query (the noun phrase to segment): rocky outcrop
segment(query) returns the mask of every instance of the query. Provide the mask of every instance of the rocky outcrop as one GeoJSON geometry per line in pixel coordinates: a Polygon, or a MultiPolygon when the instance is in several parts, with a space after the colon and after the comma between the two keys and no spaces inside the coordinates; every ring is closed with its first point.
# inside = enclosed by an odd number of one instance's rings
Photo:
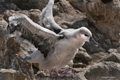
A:
{"type": "MultiPolygon", "coordinates": [[[[24,61],[23,58],[27,56],[28,55],[30,55],[27,53],[32,53],[33,47],[32,49],[32,45],[30,48],[30,46],[27,42],[26,40],[26,43],[23,39],[22,42],[18,42],[20,41],[18,40],[14,37],[9,37],[6,42],[5,45],[5,49],[2,54],[0,61],[1,67],[0,65],[1,70],[2,68],[11,69],[12,69],[16,71],[20,72],[20,74],[24,74],[26,77],[26,79],[31,80],[31,79],[33,80],[34,78],[33,69],[30,67],[33,66],[29,63],[24,61]],[[24,48],[23,45],[19,44],[21,43],[24,43],[24,48]],[[25,47],[26,49],[26,45],[29,49],[26,50],[25,47]]],[[[17,75],[19,76],[19,74],[15,73],[12,75],[16,75],[16,78],[14,79],[23,80],[20,78],[22,77],[17,77],[17,75]]],[[[7,74],[0,74],[2,75],[6,75],[7,78],[4,80],[8,80],[7,74]]]]}
{"type": "Polygon", "coordinates": [[[21,14],[19,13],[24,14],[30,17],[34,22],[38,23],[39,19],[40,21],[40,16],[39,16],[41,11],[38,9],[33,9],[29,10],[28,11],[26,10],[21,10],[17,11],[11,10],[6,10],[3,15],[5,16],[3,16],[4,20],[6,20],[8,23],[8,18],[13,15],[16,14],[21,14]]]}
{"type": "Polygon", "coordinates": [[[82,48],[81,47],[75,57],[74,62],[74,63],[78,63],[83,62],[81,63],[88,64],[92,59],[92,57],[87,53],[85,49],[82,48]]]}
{"type": "MultiPolygon", "coordinates": [[[[98,42],[100,46],[96,47],[89,43],[85,43],[84,48],[80,48],[78,53],[75,58],[68,65],[68,67],[71,67],[73,72],[72,76],[68,77],[68,76],[61,78],[57,77],[53,78],[49,77],[49,71],[41,71],[41,73],[36,76],[37,71],[39,70],[37,65],[35,64],[31,64],[23,60],[23,58],[27,56],[37,49],[28,41],[19,37],[18,33],[16,33],[12,35],[7,34],[6,32],[8,21],[8,17],[15,14],[21,13],[25,14],[33,20],[34,22],[39,23],[40,17],[40,15],[39,17],[41,11],[48,1],[49,0],[1,0],[0,3],[0,15],[0,70],[0,80],[34,80],[35,77],[38,80],[47,80],[47,79],[51,80],[55,79],[62,80],[99,80],[116,79],[120,79],[119,75],[120,73],[120,54],[119,56],[120,51],[119,42],[118,44],[119,38],[118,34],[119,32],[119,14],[118,16],[119,5],[118,7],[119,1],[115,3],[116,0],[106,3],[104,3],[100,0],[88,0],[84,3],[83,4],[83,0],[55,0],[54,11],[54,16],[55,20],[61,27],[66,28],[78,28],[82,26],[84,26],[90,29],[93,34],[93,38],[98,42]],[[84,11],[84,13],[80,12],[86,10],[87,16],[86,15],[84,11]],[[112,47],[119,47],[117,48],[110,48],[112,47]],[[85,6],[85,10],[83,9],[84,5],[85,6]],[[36,9],[31,9],[31,8],[35,8],[36,9]],[[18,10],[19,11],[14,11],[14,10],[18,10]],[[44,76],[48,76],[48,77],[43,77],[44,76]],[[6,6],[11,6],[9,7],[6,6]],[[8,9],[13,9],[11,10],[8,9]],[[25,10],[22,9],[27,9],[25,10]],[[41,77],[42,74],[42,78],[41,77]]],[[[59,71],[62,72],[66,70],[65,68],[64,68],[59,71]]]]}
{"type": "Polygon", "coordinates": [[[1,18],[4,16],[0,15],[2,16],[0,19],[0,52],[3,52],[4,50],[5,39],[7,36],[6,35],[7,33],[6,32],[7,22],[1,18]]]}
{"type": "Polygon", "coordinates": [[[107,3],[105,3],[101,2],[105,0],[85,0],[85,8],[88,18],[95,26],[102,34],[107,35],[105,36],[107,40],[108,37],[107,43],[108,41],[109,43],[108,45],[112,47],[114,47],[112,46],[116,47],[120,46],[120,26],[119,28],[120,24],[119,22],[120,20],[120,16],[119,14],[120,8],[119,4],[120,6],[120,1],[118,0],[111,0],[111,1],[107,3]]]}
{"type": "Polygon", "coordinates": [[[0,80],[25,80],[26,76],[23,74],[21,74],[23,73],[12,69],[1,69],[0,72],[0,80]]]}
{"type": "Polygon", "coordinates": [[[100,63],[98,63],[88,68],[85,74],[85,77],[89,80],[106,80],[110,79],[113,80],[111,79],[115,80],[113,79],[117,80],[118,79],[119,80],[120,78],[119,73],[120,75],[120,64],[112,62],[103,62],[105,63],[102,62],[100,63]]]}
{"type": "Polygon", "coordinates": [[[75,8],[83,12],[85,11],[84,8],[84,2],[83,4],[84,0],[68,0],[75,8]]]}
{"type": "MultiPolygon", "coordinates": [[[[66,25],[68,23],[73,24],[73,22],[76,22],[76,20],[82,19],[86,17],[84,14],[79,11],[75,9],[74,8],[69,2],[70,1],[64,0],[58,0],[60,1],[55,4],[57,8],[57,14],[54,16],[55,20],[61,27],[65,28],[69,28],[70,26],[68,25],[70,24],[66,25]]],[[[77,26],[72,26],[72,28],[75,28],[77,26]]]]}
{"type": "Polygon", "coordinates": [[[110,61],[118,63],[120,63],[120,54],[114,53],[112,53],[108,55],[101,60],[102,61],[110,61]]]}
{"type": "MultiPolygon", "coordinates": [[[[47,5],[48,0],[12,0],[12,2],[16,4],[20,9],[26,10],[27,8],[27,10],[30,9],[38,9],[42,10],[43,8],[44,6],[45,8],[46,3],[47,5]]],[[[11,0],[9,0],[9,1],[10,1],[11,0]]]]}
{"type": "Polygon", "coordinates": [[[12,10],[10,9],[15,10],[19,10],[19,9],[15,4],[10,1],[12,0],[0,0],[0,14],[3,13],[7,10],[12,10]]]}

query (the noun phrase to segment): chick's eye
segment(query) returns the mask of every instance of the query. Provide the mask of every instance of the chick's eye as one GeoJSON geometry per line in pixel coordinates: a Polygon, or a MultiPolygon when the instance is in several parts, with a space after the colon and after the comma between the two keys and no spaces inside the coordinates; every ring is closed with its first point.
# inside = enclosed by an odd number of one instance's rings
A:
{"type": "Polygon", "coordinates": [[[89,35],[85,34],[86,37],[89,37],[87,36],[89,35]]]}

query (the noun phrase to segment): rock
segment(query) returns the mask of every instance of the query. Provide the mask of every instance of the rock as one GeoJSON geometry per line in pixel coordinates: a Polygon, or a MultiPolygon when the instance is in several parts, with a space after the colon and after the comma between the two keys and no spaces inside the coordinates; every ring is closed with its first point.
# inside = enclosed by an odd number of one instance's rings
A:
{"type": "Polygon", "coordinates": [[[101,60],[104,61],[112,61],[118,63],[120,63],[120,54],[116,53],[112,53],[108,55],[101,60]]]}
{"type": "MultiPolygon", "coordinates": [[[[81,79],[78,77],[73,78],[69,77],[61,77],[63,78],[59,77],[37,77],[36,80],[83,80],[81,79]]],[[[86,79],[82,79],[84,80],[86,79]]]]}
{"type": "MultiPolygon", "coordinates": [[[[75,72],[80,72],[80,69],[79,68],[75,69],[71,68],[63,68],[59,70],[59,73],[63,73],[65,71],[72,70],[72,73],[65,75],[67,76],[61,77],[56,76],[56,74],[54,70],[52,72],[54,77],[47,77],[49,76],[42,77],[43,74],[46,74],[42,71],[40,71],[40,76],[39,73],[36,77],[36,80],[45,80],[49,79],[50,80],[55,80],[53,79],[58,80],[85,80],[80,78],[85,77],[83,75],[79,76],[80,75],[75,75],[75,72]]],[[[49,74],[49,73],[50,72],[46,73],[49,74]]],[[[82,68],[82,70],[83,70],[83,69],[82,68]]]]}
{"type": "Polygon", "coordinates": [[[78,63],[81,62],[87,64],[92,60],[91,56],[87,53],[85,49],[82,48],[81,47],[75,57],[74,62],[74,63],[78,63]]]}
{"type": "Polygon", "coordinates": [[[120,47],[117,48],[118,53],[120,53],[120,47]]]}
{"type": "Polygon", "coordinates": [[[12,0],[19,8],[24,10],[27,9],[27,10],[30,9],[38,9],[42,10],[45,6],[47,4],[48,0],[12,0]]]}
{"type": "MultiPolygon", "coordinates": [[[[83,48],[85,48],[89,54],[91,54],[99,52],[104,52],[105,50],[101,47],[97,47],[93,44],[89,42],[90,43],[86,42],[83,46],[83,48]]],[[[93,32],[93,34],[94,34],[94,33],[93,32]]]]}
{"type": "MultiPolygon", "coordinates": [[[[67,23],[73,24],[73,22],[75,22],[77,20],[85,18],[85,15],[79,11],[75,9],[74,8],[69,2],[70,1],[64,0],[59,0],[59,2],[58,2],[54,5],[58,7],[57,11],[58,13],[54,16],[55,20],[60,26],[64,28],[67,28],[72,27],[64,24],[67,23]]],[[[73,29],[75,26],[72,26],[73,29]]]]}
{"type": "Polygon", "coordinates": [[[87,66],[86,64],[80,63],[74,63],[73,66],[73,68],[81,68],[79,67],[83,68],[87,66]]]}
{"type": "Polygon", "coordinates": [[[13,9],[11,10],[19,10],[19,9],[15,4],[8,0],[0,0],[0,13],[4,13],[7,9],[9,10],[13,9]]]}
{"type": "Polygon", "coordinates": [[[83,12],[86,11],[84,9],[84,5],[83,0],[68,0],[74,7],[83,12]]]}
{"type": "Polygon", "coordinates": [[[120,16],[119,14],[120,8],[120,1],[118,0],[112,0],[108,3],[104,4],[101,0],[85,0],[85,9],[88,17],[90,21],[94,24],[95,24],[95,27],[102,33],[106,35],[106,37],[107,37],[111,40],[112,44],[112,46],[117,47],[119,47],[120,45],[119,41],[120,39],[120,34],[119,36],[120,30],[119,32],[120,28],[120,22],[119,24],[120,18],[119,20],[120,16]]]}
{"type": "Polygon", "coordinates": [[[28,10],[22,10],[16,11],[12,10],[8,10],[5,12],[4,13],[4,17],[3,17],[8,23],[8,18],[13,15],[16,14],[21,14],[19,13],[24,14],[31,18],[34,22],[38,23],[40,19],[40,12],[42,12],[38,9],[32,9],[30,10],[26,11],[28,10]]]}
{"type": "Polygon", "coordinates": [[[84,26],[87,27],[88,27],[88,20],[85,18],[81,19],[72,21],[74,22],[69,22],[65,21],[61,24],[64,25],[65,25],[70,28],[75,28],[76,29],[84,26]]]}
{"type": "Polygon", "coordinates": [[[42,77],[46,76],[46,73],[43,71],[39,71],[38,73],[37,71],[36,77],[42,77]]]}
{"type": "MultiPolygon", "coordinates": [[[[21,45],[20,45],[23,50],[30,54],[34,51],[36,50],[35,46],[28,41],[22,38],[21,39],[19,42],[21,45]]],[[[24,57],[23,56],[23,58],[24,58],[24,57]]]]}
{"type": "MultiPolygon", "coordinates": [[[[4,68],[8,69],[11,68],[17,71],[21,71],[22,73],[23,74],[27,76],[26,78],[29,80],[33,80],[34,78],[34,74],[32,73],[34,73],[31,67],[32,65],[29,63],[23,60],[23,59],[26,55],[30,55],[27,53],[32,53],[33,49],[34,50],[36,49],[29,44],[31,43],[28,43],[21,39],[16,38],[20,36],[15,37],[17,36],[10,37],[8,34],[1,35],[3,31],[7,29],[6,28],[4,25],[5,29],[1,27],[0,26],[1,30],[0,34],[1,33],[0,35],[2,36],[0,36],[3,41],[5,41],[4,45],[1,44],[0,45],[2,45],[3,48],[4,46],[4,48],[0,54],[0,68],[4,68]],[[27,45],[27,48],[30,48],[28,49],[26,49],[26,48],[27,45]],[[22,45],[23,43],[24,45],[22,45]],[[22,47],[24,46],[24,48],[22,47]]],[[[3,76],[2,78],[8,74],[1,74],[3,76]]],[[[22,79],[14,79],[17,80],[24,80],[22,79]]],[[[5,80],[8,80],[7,76],[5,80]]],[[[19,76],[20,75],[16,76],[19,77],[19,76]]],[[[14,73],[13,75],[15,75],[14,73]]],[[[12,76],[11,74],[10,76],[12,76]]],[[[0,78],[1,80],[1,76],[0,78]]],[[[12,78],[11,80],[13,80],[12,78]]]]}
{"type": "Polygon", "coordinates": [[[7,49],[7,53],[11,54],[15,54],[20,51],[20,45],[15,39],[15,37],[11,37],[7,40],[6,45],[7,49]]]}
{"type": "MultiPolygon", "coordinates": [[[[7,25],[9,24],[6,21],[2,19],[2,17],[0,18],[0,51],[2,51],[5,40],[5,37],[6,37],[6,29],[7,29],[7,25]]],[[[1,15],[2,16],[2,15],[1,15]]]]}
{"type": "Polygon", "coordinates": [[[97,47],[92,44],[88,43],[87,43],[82,47],[86,48],[86,50],[90,53],[103,52],[106,50],[107,50],[111,47],[114,47],[112,45],[112,41],[105,35],[98,30],[92,22],[88,20],[88,30],[89,28],[92,33],[92,37],[96,40],[94,41],[98,42],[99,46],[97,47]],[[89,48],[89,46],[90,46],[90,47],[89,48]]]}
{"type": "Polygon", "coordinates": [[[11,69],[0,69],[0,80],[25,80],[26,76],[21,72],[11,69]]]}
{"type": "Polygon", "coordinates": [[[120,75],[120,64],[112,62],[102,62],[98,63],[89,67],[86,72],[85,75],[85,77],[89,80],[109,80],[107,79],[112,80],[119,80],[120,78],[119,73],[120,75]]]}
{"type": "Polygon", "coordinates": [[[104,52],[101,52],[92,54],[91,53],[92,61],[91,63],[97,63],[101,61],[104,57],[110,55],[108,53],[104,52]]]}
{"type": "Polygon", "coordinates": [[[8,24],[5,20],[4,21],[2,17],[4,16],[0,15],[0,57],[1,59],[4,55],[3,52],[4,54],[5,46],[6,36],[7,32],[6,34],[7,24],[8,24]]]}
{"type": "Polygon", "coordinates": [[[111,48],[107,51],[110,53],[118,53],[118,50],[113,48],[111,48]]]}
{"type": "Polygon", "coordinates": [[[74,73],[76,77],[77,77],[79,78],[74,80],[87,80],[84,75],[86,70],[85,68],[73,68],[74,71],[72,71],[76,73],[74,73]]]}
{"type": "Polygon", "coordinates": [[[73,60],[72,60],[64,67],[72,67],[74,63],[73,64],[73,60]]]}
{"type": "Polygon", "coordinates": [[[8,67],[12,67],[13,69],[22,71],[22,72],[26,77],[27,75],[27,80],[34,80],[35,77],[34,72],[32,68],[32,64],[29,63],[23,60],[23,57],[24,59],[26,55],[27,55],[29,54],[25,51],[21,49],[15,56],[10,56],[10,58],[12,58],[9,63],[9,66],[7,63],[8,67]],[[12,61],[12,62],[11,63],[11,61],[12,61]]]}

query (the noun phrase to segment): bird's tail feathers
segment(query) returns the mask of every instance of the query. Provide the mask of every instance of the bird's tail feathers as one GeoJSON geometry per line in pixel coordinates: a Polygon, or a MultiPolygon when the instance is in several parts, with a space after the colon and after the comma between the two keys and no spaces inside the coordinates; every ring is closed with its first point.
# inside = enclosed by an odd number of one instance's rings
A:
{"type": "Polygon", "coordinates": [[[30,60],[31,60],[31,57],[28,56],[24,58],[25,61],[30,60]]]}

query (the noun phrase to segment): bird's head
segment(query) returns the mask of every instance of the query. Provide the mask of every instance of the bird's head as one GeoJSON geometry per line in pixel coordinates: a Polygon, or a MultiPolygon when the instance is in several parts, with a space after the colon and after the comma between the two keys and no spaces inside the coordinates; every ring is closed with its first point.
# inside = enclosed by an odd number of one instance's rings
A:
{"type": "Polygon", "coordinates": [[[80,35],[78,36],[81,37],[85,42],[89,42],[95,45],[96,46],[98,46],[98,43],[93,39],[91,31],[85,27],[81,27],[78,32],[79,32],[80,35]]]}
{"type": "Polygon", "coordinates": [[[83,38],[85,42],[89,42],[89,41],[92,36],[92,34],[90,30],[85,27],[81,27],[79,30],[80,37],[82,37],[83,38]]]}

